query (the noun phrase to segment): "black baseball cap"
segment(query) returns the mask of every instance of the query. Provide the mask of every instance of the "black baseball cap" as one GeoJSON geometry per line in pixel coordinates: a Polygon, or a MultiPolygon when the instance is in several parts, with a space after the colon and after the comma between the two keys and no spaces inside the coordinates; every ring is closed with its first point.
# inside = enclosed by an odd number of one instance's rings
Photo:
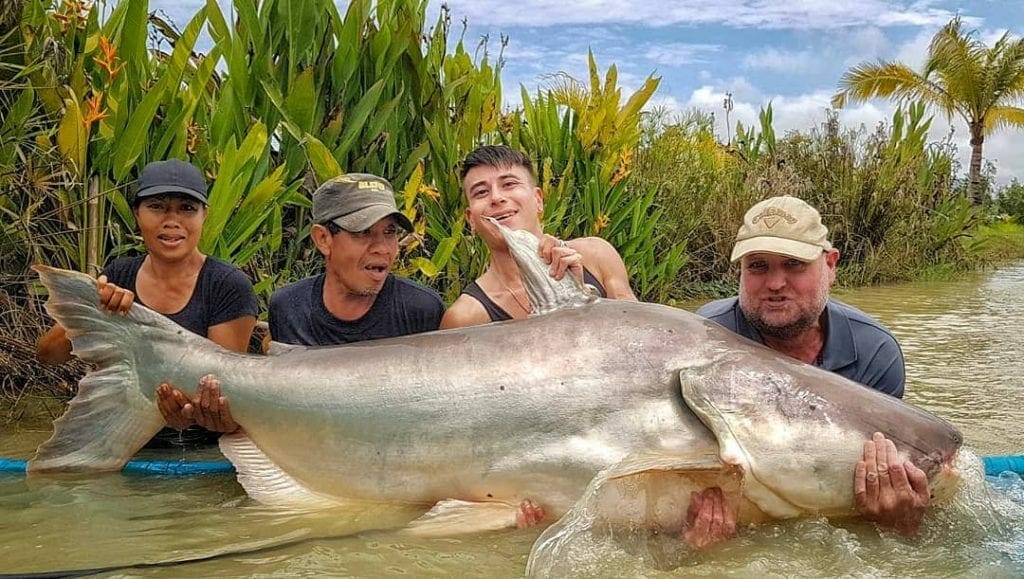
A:
{"type": "Polygon", "coordinates": [[[141,199],[161,194],[176,193],[188,196],[206,205],[208,201],[206,196],[207,192],[207,183],[200,170],[190,163],[175,159],[148,163],[143,169],[138,181],[134,201],[136,205],[141,199]]]}

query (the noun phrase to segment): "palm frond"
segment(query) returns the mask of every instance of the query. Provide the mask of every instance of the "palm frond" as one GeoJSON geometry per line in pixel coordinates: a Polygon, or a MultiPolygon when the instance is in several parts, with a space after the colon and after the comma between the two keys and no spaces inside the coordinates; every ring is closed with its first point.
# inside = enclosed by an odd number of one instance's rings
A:
{"type": "Polygon", "coordinates": [[[953,101],[940,85],[924,77],[904,64],[893,62],[861,63],[845,73],[840,81],[840,91],[833,96],[832,105],[841,108],[847,100],[860,101],[875,97],[914,100],[921,100],[939,108],[951,116],[955,109],[953,101]]]}
{"type": "Polygon", "coordinates": [[[991,108],[985,118],[984,133],[987,135],[1004,128],[1024,128],[1024,108],[1007,106],[996,106],[991,108]]]}

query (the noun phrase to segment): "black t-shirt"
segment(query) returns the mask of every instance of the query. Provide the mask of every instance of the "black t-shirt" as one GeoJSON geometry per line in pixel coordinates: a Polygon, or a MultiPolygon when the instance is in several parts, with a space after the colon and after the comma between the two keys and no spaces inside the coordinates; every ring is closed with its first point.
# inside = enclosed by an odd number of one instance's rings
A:
{"type": "MultiPolygon", "coordinates": [[[[201,269],[191,298],[181,311],[171,314],[162,314],[187,330],[207,338],[209,328],[244,316],[257,316],[258,304],[251,282],[241,270],[220,260],[207,256],[201,269]]],[[[165,426],[146,446],[151,448],[166,447],[189,447],[216,443],[219,433],[209,431],[197,425],[192,425],[181,432],[165,426]]],[[[136,287],[137,276],[146,256],[141,256],[116,259],[107,265],[102,272],[109,281],[136,294],[135,302],[146,305],[139,297],[136,287]]]]}
{"type": "MultiPolygon", "coordinates": [[[[241,270],[215,258],[207,256],[201,269],[192,296],[183,309],[178,312],[164,315],[179,325],[200,336],[208,337],[208,329],[213,326],[245,316],[256,316],[258,312],[257,300],[251,282],[241,270]]],[[[136,293],[136,302],[146,305],[139,297],[136,288],[136,278],[146,256],[119,258],[108,264],[103,271],[110,282],[136,293]]]]}
{"type": "Polygon", "coordinates": [[[348,321],[338,319],[329,312],[323,302],[324,273],[282,287],[272,294],[269,309],[269,325],[272,340],[286,344],[312,346],[334,345],[420,333],[438,329],[444,312],[443,302],[437,292],[404,278],[390,274],[371,307],[364,316],[356,320],[348,321]]]}

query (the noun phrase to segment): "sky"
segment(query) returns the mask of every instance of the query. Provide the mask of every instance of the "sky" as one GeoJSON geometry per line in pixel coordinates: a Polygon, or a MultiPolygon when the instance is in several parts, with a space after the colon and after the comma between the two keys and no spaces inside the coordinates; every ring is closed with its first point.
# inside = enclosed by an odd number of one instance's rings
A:
{"type": "MultiPolygon", "coordinates": [[[[696,108],[715,115],[716,131],[723,142],[737,121],[756,126],[759,109],[772,103],[777,135],[821,125],[843,72],[864,61],[897,60],[919,69],[923,63],[931,37],[954,16],[960,15],[968,29],[990,44],[1007,31],[1013,36],[1024,34],[1024,0],[553,0],[447,0],[456,33],[465,19],[467,45],[472,48],[487,35],[492,56],[498,49],[501,35],[508,37],[502,79],[508,107],[520,102],[520,85],[531,91],[551,85],[553,73],[566,73],[577,79],[588,79],[587,54],[592,51],[602,73],[614,63],[624,95],[632,94],[650,74],[662,79],[650,105],[681,113],[696,108]],[[733,106],[726,129],[725,94],[732,94],[733,106]]],[[[1015,178],[1024,181],[1024,130],[1005,130],[987,138],[984,157],[995,164],[998,185],[1015,178]]],[[[851,104],[839,112],[841,124],[871,129],[892,117],[895,105],[885,100],[851,104]]],[[[965,174],[971,150],[964,122],[937,113],[929,135],[936,141],[952,136],[965,174]]],[[[181,27],[203,2],[199,0],[150,0],[151,9],[161,9],[181,27]]],[[[429,10],[436,15],[442,3],[430,0],[429,10]]]]}

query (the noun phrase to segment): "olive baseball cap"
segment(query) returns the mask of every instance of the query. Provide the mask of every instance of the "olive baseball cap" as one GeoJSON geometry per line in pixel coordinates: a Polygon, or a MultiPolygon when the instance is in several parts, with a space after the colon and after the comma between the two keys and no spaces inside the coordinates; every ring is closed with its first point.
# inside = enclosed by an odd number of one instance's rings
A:
{"type": "Polygon", "coordinates": [[[313,221],[318,224],[333,222],[346,231],[357,232],[366,230],[385,217],[393,216],[398,224],[408,231],[414,230],[411,221],[397,209],[393,188],[388,181],[375,175],[359,173],[349,173],[331,179],[321,185],[314,193],[312,199],[312,213],[313,221]]]}
{"type": "Polygon", "coordinates": [[[783,255],[807,262],[815,260],[824,252],[832,249],[828,236],[828,229],[822,224],[819,212],[804,201],[792,196],[779,196],[762,201],[753,206],[746,214],[737,235],[731,258],[731,262],[736,262],[746,255],[752,253],[771,253],[783,255]]]}
{"type": "Polygon", "coordinates": [[[200,170],[195,166],[187,162],[175,159],[162,161],[150,162],[143,169],[138,180],[136,193],[133,202],[137,203],[142,199],[152,196],[170,193],[182,194],[192,198],[204,204],[208,204],[207,196],[207,183],[200,170]]]}

